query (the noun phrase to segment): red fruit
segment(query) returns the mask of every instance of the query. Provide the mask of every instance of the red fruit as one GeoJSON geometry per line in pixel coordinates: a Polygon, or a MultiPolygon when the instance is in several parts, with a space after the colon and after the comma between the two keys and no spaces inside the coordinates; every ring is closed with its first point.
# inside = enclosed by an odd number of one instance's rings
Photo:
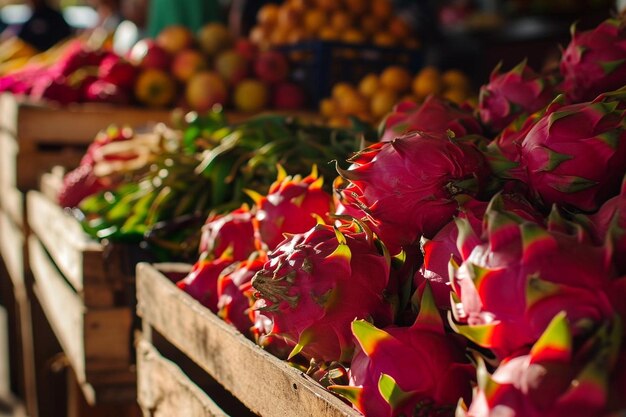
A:
{"type": "Polygon", "coordinates": [[[106,189],[103,183],[95,176],[91,165],[81,165],[67,174],[63,177],[63,183],[58,193],[57,198],[59,205],[63,207],[76,207],[85,198],[106,189]]]}
{"type": "Polygon", "coordinates": [[[131,49],[129,53],[129,61],[134,65],[146,69],[151,68],[169,72],[171,57],[168,52],[159,46],[155,41],[148,39],[144,39],[137,42],[131,49]]]}
{"type": "Polygon", "coordinates": [[[254,232],[252,220],[253,216],[246,205],[225,215],[212,215],[207,219],[202,231],[199,251],[204,258],[219,258],[226,252],[236,261],[242,261],[248,258],[256,249],[254,232]]]}
{"type": "Polygon", "coordinates": [[[132,89],[137,75],[137,69],[131,64],[122,58],[115,55],[108,55],[100,64],[98,68],[98,78],[102,80],[113,84],[125,89],[132,89]]]}
{"type": "Polygon", "coordinates": [[[283,81],[279,83],[273,88],[272,99],[273,108],[287,110],[295,110],[304,109],[306,102],[306,96],[304,90],[298,85],[292,82],[283,81]]]}
{"type": "Polygon", "coordinates": [[[217,284],[220,273],[234,261],[226,256],[212,260],[199,260],[193,267],[190,273],[183,279],[175,283],[179,288],[187,293],[213,312],[217,314],[218,308],[218,303],[217,284]]]}
{"type": "Polygon", "coordinates": [[[236,41],[234,48],[237,52],[246,58],[249,62],[253,62],[256,58],[258,53],[258,49],[256,45],[247,38],[241,38],[236,41]]]}
{"type": "Polygon", "coordinates": [[[30,97],[35,100],[44,100],[42,99],[53,101],[63,105],[79,102],[81,98],[80,90],[69,85],[67,79],[64,77],[58,77],[52,78],[42,77],[36,81],[30,93],[30,97]]]}
{"type": "Polygon", "coordinates": [[[89,50],[83,45],[76,44],[76,46],[70,47],[67,51],[51,68],[51,73],[58,75],[68,76],[78,70],[85,67],[98,66],[105,57],[107,57],[107,54],[99,50],[89,50]]]}
{"type": "Polygon", "coordinates": [[[273,84],[285,80],[289,73],[289,65],[286,57],[281,53],[277,51],[265,51],[259,54],[254,64],[254,70],[257,77],[263,82],[273,84]]]}

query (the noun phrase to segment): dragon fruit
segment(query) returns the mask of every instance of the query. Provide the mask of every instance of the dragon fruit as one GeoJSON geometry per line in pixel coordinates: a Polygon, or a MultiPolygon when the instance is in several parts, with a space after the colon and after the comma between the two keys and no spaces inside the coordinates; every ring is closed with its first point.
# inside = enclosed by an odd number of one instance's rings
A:
{"type": "Polygon", "coordinates": [[[233,264],[220,275],[217,282],[218,310],[218,315],[225,321],[233,325],[242,333],[246,335],[250,335],[250,329],[253,325],[249,312],[252,302],[251,303],[252,292],[251,281],[256,272],[260,271],[267,260],[267,255],[263,252],[259,252],[246,260],[233,264]]]}
{"type": "Polygon", "coordinates": [[[251,330],[256,344],[277,357],[286,360],[296,344],[273,333],[273,320],[262,311],[266,307],[266,303],[264,299],[258,299],[254,301],[249,312],[250,319],[253,324],[251,330]]]}
{"type": "Polygon", "coordinates": [[[328,214],[333,212],[332,201],[332,196],[322,189],[323,178],[318,176],[317,169],[314,165],[310,174],[302,179],[299,175],[292,177],[287,175],[281,167],[277,180],[271,185],[267,195],[263,196],[254,191],[247,190],[248,195],[252,198],[256,206],[254,219],[255,235],[265,249],[272,250],[278,246],[284,239],[283,233],[303,233],[317,224],[316,215],[328,220],[328,214]]]}
{"type": "Polygon", "coordinates": [[[463,110],[452,103],[436,96],[428,96],[421,105],[411,101],[407,101],[397,104],[392,113],[386,116],[380,127],[381,131],[381,141],[389,141],[413,131],[421,131],[442,134],[449,130],[453,133],[456,138],[472,134],[482,134],[482,129],[477,119],[468,111],[463,110]]]}
{"type": "Polygon", "coordinates": [[[537,112],[525,117],[520,117],[503,129],[488,145],[486,155],[491,168],[495,175],[505,178],[510,178],[508,171],[519,166],[521,157],[521,144],[538,119],[543,115],[543,112],[537,112]]]}
{"type": "Polygon", "coordinates": [[[484,363],[480,361],[478,367],[478,386],[469,410],[461,403],[457,410],[457,417],[490,417],[497,416],[524,417],[584,417],[608,415],[608,392],[609,373],[615,364],[620,341],[619,328],[604,324],[581,349],[575,350],[571,331],[565,314],[561,313],[555,316],[528,354],[505,359],[491,376],[488,372],[484,363]]]}
{"type": "Polygon", "coordinates": [[[486,211],[483,236],[480,244],[476,244],[477,238],[467,220],[458,218],[459,236],[457,243],[463,262],[457,268],[452,261],[451,281],[454,292],[452,311],[454,319],[455,330],[481,346],[492,349],[498,357],[503,358],[524,350],[537,340],[555,314],[562,310],[566,312],[577,334],[584,334],[592,323],[598,323],[615,314],[604,291],[615,273],[610,260],[610,248],[596,246],[584,239],[584,233],[568,233],[546,229],[537,223],[524,221],[517,216],[493,205],[486,211]]]}
{"type": "Polygon", "coordinates": [[[597,210],[600,204],[607,198],[617,194],[621,180],[626,172],[626,145],[625,112],[619,108],[619,102],[600,97],[593,102],[562,106],[555,102],[542,118],[538,120],[528,132],[521,143],[520,150],[521,155],[519,171],[514,176],[526,183],[534,197],[548,207],[555,203],[566,207],[590,212],[597,210]]]}
{"type": "Polygon", "coordinates": [[[477,195],[483,187],[489,172],[486,161],[474,144],[450,139],[444,134],[413,133],[387,142],[380,142],[358,153],[348,161],[353,164],[348,170],[338,169],[339,174],[351,183],[341,191],[345,201],[360,208],[376,222],[385,226],[378,231],[381,239],[390,246],[401,246],[417,243],[422,235],[431,238],[457,214],[459,204],[456,198],[462,194],[477,195]]]}
{"type": "Polygon", "coordinates": [[[230,251],[230,255],[234,261],[241,261],[245,260],[256,250],[253,223],[252,222],[253,215],[246,204],[226,214],[213,214],[208,217],[202,229],[199,251],[202,258],[218,258],[227,251],[230,251]]]}
{"type": "Polygon", "coordinates": [[[352,323],[352,331],[357,341],[358,346],[349,370],[350,386],[329,386],[330,390],[339,394],[350,400],[358,410],[366,416],[379,417],[414,416],[452,416],[459,398],[470,399],[474,369],[465,356],[464,345],[461,341],[446,335],[441,317],[434,304],[429,289],[424,292],[420,305],[420,312],[414,324],[410,327],[389,327],[381,330],[365,320],[357,320],[352,323]]]}
{"type": "Polygon", "coordinates": [[[194,264],[189,274],[184,278],[176,283],[179,288],[187,293],[213,312],[217,314],[218,308],[218,298],[217,289],[218,279],[223,270],[234,262],[226,253],[219,258],[211,260],[200,260],[194,264]]]}
{"type": "Polygon", "coordinates": [[[560,65],[560,71],[564,78],[562,87],[569,99],[574,102],[590,101],[596,98],[601,93],[614,90],[626,85],[626,28],[624,20],[608,19],[593,29],[578,34],[572,25],[572,39],[563,53],[560,65]]]}
{"type": "Polygon", "coordinates": [[[478,110],[482,122],[494,131],[500,131],[512,122],[522,114],[531,114],[541,109],[551,102],[555,95],[553,81],[549,78],[540,76],[528,66],[525,60],[508,72],[500,74],[500,64],[495,68],[490,77],[490,82],[480,88],[478,110]]]}
{"type": "Polygon", "coordinates": [[[251,284],[257,292],[256,296],[264,301],[262,312],[274,322],[272,332],[296,344],[290,356],[300,353],[307,359],[313,358],[323,361],[349,361],[354,347],[350,332],[350,323],[356,318],[372,317],[380,325],[390,324],[392,317],[391,305],[386,301],[383,294],[389,280],[390,268],[390,259],[384,247],[364,225],[354,223],[337,227],[319,224],[306,233],[293,235],[273,251],[263,269],[254,276],[251,284]]]}

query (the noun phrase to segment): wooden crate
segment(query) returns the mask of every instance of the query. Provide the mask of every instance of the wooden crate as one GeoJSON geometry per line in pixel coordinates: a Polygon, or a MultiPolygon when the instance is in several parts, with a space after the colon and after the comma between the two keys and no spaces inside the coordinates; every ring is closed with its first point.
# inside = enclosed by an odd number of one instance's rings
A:
{"type": "Polygon", "coordinates": [[[15,223],[9,213],[0,209],[0,252],[9,276],[16,291],[25,292],[25,265],[27,261],[26,256],[25,247],[26,243],[25,238],[25,233],[22,226],[15,223]]]}
{"type": "Polygon", "coordinates": [[[155,110],[116,106],[103,104],[77,104],[64,107],[36,104],[16,97],[10,94],[1,94],[0,99],[0,206],[11,215],[18,224],[23,223],[23,196],[18,192],[36,188],[39,176],[56,165],[73,167],[77,165],[85,150],[98,132],[111,124],[137,126],[153,122],[170,121],[170,112],[166,110],[155,110]]]}
{"type": "MultiPolygon", "coordinates": [[[[171,271],[176,269],[169,265],[160,266],[141,263],[137,269],[137,284],[138,314],[142,319],[144,339],[160,352],[160,345],[170,344],[177,348],[183,355],[205,371],[252,412],[266,417],[340,417],[356,417],[361,415],[304,374],[268,353],[247,339],[235,329],[224,322],[194,299],[176,287],[161,271],[171,271]],[[157,334],[166,342],[158,341],[157,334]]],[[[159,378],[151,378],[157,371],[140,361],[138,370],[140,383],[139,402],[144,410],[144,416],[152,416],[149,411],[154,401],[153,393],[179,389],[173,385],[147,388],[144,384],[167,384],[159,378]]],[[[189,414],[188,417],[211,416],[210,412],[201,407],[196,409],[198,414],[189,414]]],[[[155,353],[152,349],[145,349],[141,352],[155,353]]]]}

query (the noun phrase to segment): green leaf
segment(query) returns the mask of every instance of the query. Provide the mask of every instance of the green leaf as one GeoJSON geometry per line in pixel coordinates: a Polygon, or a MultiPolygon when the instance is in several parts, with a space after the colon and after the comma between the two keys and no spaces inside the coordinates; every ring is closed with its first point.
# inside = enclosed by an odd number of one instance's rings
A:
{"type": "Polygon", "coordinates": [[[381,395],[391,407],[392,411],[397,409],[413,395],[412,393],[403,391],[397,383],[394,378],[387,374],[381,373],[378,383],[378,388],[381,395]]]}
{"type": "Polygon", "coordinates": [[[393,336],[382,330],[377,328],[372,324],[364,320],[354,320],[351,326],[353,334],[359,343],[364,353],[369,356],[375,352],[377,346],[383,341],[391,339],[393,336]]]}
{"type": "Polygon", "coordinates": [[[531,363],[536,363],[542,361],[550,360],[569,361],[572,354],[572,336],[565,312],[563,311],[556,315],[530,351],[531,363]]]}
{"type": "Polygon", "coordinates": [[[601,67],[605,75],[609,75],[620,67],[625,61],[626,63],[626,59],[622,59],[613,61],[598,62],[601,67]]]}

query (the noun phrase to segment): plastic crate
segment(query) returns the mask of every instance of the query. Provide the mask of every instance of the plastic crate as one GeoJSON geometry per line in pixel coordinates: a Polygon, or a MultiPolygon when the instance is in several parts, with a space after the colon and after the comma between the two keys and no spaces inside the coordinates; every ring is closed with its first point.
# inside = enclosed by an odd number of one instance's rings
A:
{"type": "Polygon", "coordinates": [[[305,88],[313,104],[318,104],[321,99],[330,96],[333,85],[342,81],[349,82],[355,84],[368,73],[380,73],[385,68],[391,65],[399,65],[407,68],[413,73],[417,72],[423,65],[423,54],[421,49],[392,48],[380,47],[364,44],[351,44],[339,42],[319,41],[307,41],[300,43],[278,47],[276,48],[286,54],[290,61],[292,68],[292,78],[305,88]]]}

